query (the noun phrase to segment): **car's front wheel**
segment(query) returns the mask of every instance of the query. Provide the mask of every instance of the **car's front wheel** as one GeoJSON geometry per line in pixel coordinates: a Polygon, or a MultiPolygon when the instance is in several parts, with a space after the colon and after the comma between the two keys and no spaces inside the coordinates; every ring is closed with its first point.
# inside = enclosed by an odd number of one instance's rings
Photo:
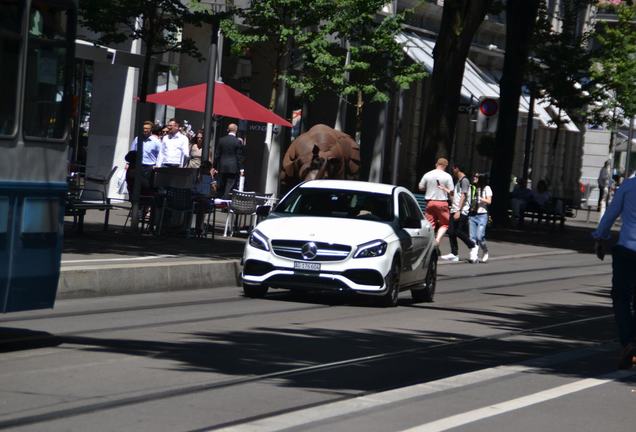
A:
{"type": "Polygon", "coordinates": [[[398,259],[396,257],[393,261],[391,268],[385,279],[385,283],[387,288],[385,294],[380,298],[380,302],[381,306],[386,307],[394,307],[398,305],[400,271],[398,259]]]}
{"type": "Polygon", "coordinates": [[[433,252],[430,258],[425,279],[423,283],[416,288],[411,289],[411,293],[412,297],[415,302],[433,302],[436,287],[437,275],[437,253],[433,252]]]}
{"type": "Polygon", "coordinates": [[[268,286],[264,285],[253,285],[244,283],[243,286],[244,296],[251,298],[263,298],[266,294],[268,290],[268,286]]]}

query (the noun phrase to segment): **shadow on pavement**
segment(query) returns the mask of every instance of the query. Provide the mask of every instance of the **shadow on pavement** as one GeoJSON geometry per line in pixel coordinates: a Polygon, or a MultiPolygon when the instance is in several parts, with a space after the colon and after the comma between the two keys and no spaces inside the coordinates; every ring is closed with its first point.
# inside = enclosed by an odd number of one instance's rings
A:
{"type": "Polygon", "coordinates": [[[560,249],[569,249],[577,251],[581,253],[593,253],[593,241],[591,234],[594,229],[594,227],[566,226],[562,229],[546,224],[528,223],[519,228],[505,227],[489,227],[487,231],[487,240],[523,244],[560,249]]]}
{"type": "Polygon", "coordinates": [[[0,327],[0,352],[4,353],[16,351],[36,349],[57,346],[62,343],[61,339],[50,333],[42,331],[36,331],[25,329],[6,327],[0,327]]]}
{"type": "MultiPolygon", "coordinates": [[[[183,342],[168,342],[157,340],[114,339],[76,336],[62,337],[63,341],[87,351],[111,352],[162,359],[178,362],[180,371],[210,372],[234,376],[256,376],[310,366],[390,353],[376,359],[306,372],[287,374],[277,377],[280,385],[334,391],[374,392],[411,385],[490,367],[520,362],[537,357],[579,349],[588,349],[592,343],[607,344],[600,352],[604,356],[600,362],[588,361],[581,365],[573,361],[541,366],[545,373],[582,377],[594,376],[601,371],[613,370],[615,357],[613,340],[615,336],[610,303],[597,305],[565,305],[541,304],[507,312],[496,312],[481,308],[456,310],[432,305],[410,305],[424,313],[443,313],[446,320],[487,326],[495,336],[476,338],[467,334],[422,329],[418,332],[318,328],[304,322],[281,329],[266,326],[234,331],[201,331],[183,334],[183,342]]],[[[378,309],[373,313],[379,317],[395,314],[395,309],[378,309]]],[[[607,296],[606,288],[598,288],[594,291],[588,289],[587,294],[607,296]]]]}
{"type": "Polygon", "coordinates": [[[148,234],[139,235],[113,228],[103,232],[102,225],[85,224],[84,233],[80,234],[70,229],[65,230],[63,253],[68,254],[90,255],[95,254],[114,254],[127,256],[170,255],[209,258],[240,258],[243,252],[245,238],[225,238],[218,234],[213,241],[211,237],[205,238],[186,238],[182,236],[155,236],[148,234]]]}

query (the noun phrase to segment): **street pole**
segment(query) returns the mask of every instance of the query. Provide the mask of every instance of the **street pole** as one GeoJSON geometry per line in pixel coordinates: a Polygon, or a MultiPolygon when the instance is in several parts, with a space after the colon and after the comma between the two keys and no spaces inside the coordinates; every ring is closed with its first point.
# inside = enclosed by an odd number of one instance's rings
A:
{"type": "Polygon", "coordinates": [[[206,96],[204,118],[204,142],[202,152],[202,161],[210,160],[210,150],[214,151],[214,139],[215,135],[212,130],[213,126],[213,104],[215,88],[217,59],[217,50],[219,26],[219,18],[215,17],[212,22],[211,39],[208,54],[208,70],[206,96]]]}
{"type": "Polygon", "coordinates": [[[527,183],[528,177],[530,158],[530,152],[532,139],[533,125],[534,110],[535,100],[535,83],[530,81],[529,85],[530,97],[528,114],[526,126],[525,147],[524,151],[523,172],[522,177],[527,183]]]}
{"type": "Polygon", "coordinates": [[[630,126],[626,151],[625,174],[625,178],[629,178],[630,174],[631,166],[631,162],[632,148],[634,137],[634,132],[636,120],[636,116],[632,116],[630,123],[630,126]]]}

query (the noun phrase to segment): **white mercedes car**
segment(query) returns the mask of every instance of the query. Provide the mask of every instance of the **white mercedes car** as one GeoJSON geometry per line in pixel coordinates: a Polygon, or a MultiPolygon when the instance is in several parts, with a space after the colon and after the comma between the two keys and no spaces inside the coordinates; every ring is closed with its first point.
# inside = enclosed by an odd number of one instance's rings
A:
{"type": "Polygon", "coordinates": [[[320,290],[356,293],[375,296],[383,306],[397,306],[399,291],[410,289],[415,301],[432,301],[436,287],[438,254],[431,226],[425,219],[412,193],[404,187],[358,181],[330,180],[312,180],[301,184],[292,189],[250,234],[244,250],[242,278],[244,292],[247,297],[264,297],[270,287],[294,290],[320,290]]]}

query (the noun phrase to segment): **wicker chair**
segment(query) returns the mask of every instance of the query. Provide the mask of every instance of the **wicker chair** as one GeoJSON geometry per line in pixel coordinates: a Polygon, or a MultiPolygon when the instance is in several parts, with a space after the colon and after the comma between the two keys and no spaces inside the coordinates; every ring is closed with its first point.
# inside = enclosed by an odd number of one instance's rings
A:
{"type": "Polygon", "coordinates": [[[238,217],[242,216],[249,217],[249,229],[251,230],[254,226],[256,214],[257,201],[255,192],[243,192],[236,190],[234,190],[231,195],[231,201],[228,210],[228,214],[225,225],[224,236],[227,236],[229,228],[230,234],[231,237],[234,232],[234,225],[237,221],[238,217]]]}

